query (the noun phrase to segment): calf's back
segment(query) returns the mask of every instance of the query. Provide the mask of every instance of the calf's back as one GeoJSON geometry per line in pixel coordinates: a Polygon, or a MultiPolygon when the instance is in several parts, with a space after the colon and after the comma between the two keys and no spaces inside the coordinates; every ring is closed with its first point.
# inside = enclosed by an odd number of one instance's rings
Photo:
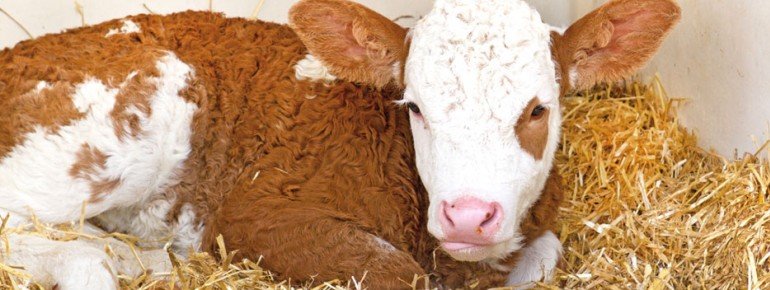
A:
{"type": "MultiPolygon", "coordinates": [[[[78,203],[87,200],[89,213],[108,229],[124,231],[152,239],[165,234],[158,229],[149,235],[148,227],[173,230],[184,210],[192,211],[205,232],[201,241],[203,249],[213,249],[215,236],[222,234],[229,248],[238,249],[241,256],[255,259],[271,250],[259,243],[270,239],[271,230],[294,230],[275,222],[290,213],[296,221],[309,211],[322,213],[371,233],[385,244],[414,254],[420,250],[423,197],[418,191],[419,182],[412,163],[413,158],[406,111],[392,102],[400,98],[400,89],[377,89],[341,81],[329,83],[296,79],[295,65],[307,56],[307,50],[289,27],[257,21],[224,18],[220,15],[200,12],[186,12],[166,16],[142,15],[23,42],[0,53],[0,108],[0,161],[37,142],[29,135],[39,131],[45,138],[86,132],[90,127],[74,132],[60,131],[86,119],[98,127],[100,136],[81,136],[67,142],[52,142],[53,146],[77,145],[73,148],[49,148],[71,156],[54,165],[63,178],[55,187],[78,182],[86,192],[77,198],[60,196],[78,203]],[[77,95],[88,81],[100,85],[99,89],[115,94],[90,94],[111,98],[107,103],[100,99],[79,104],[77,95]],[[179,109],[171,110],[168,103],[157,103],[160,88],[170,90],[179,109]],[[146,217],[149,206],[159,221],[137,221],[137,216],[146,217]],[[112,31],[128,22],[139,27],[138,31],[112,31]],[[158,136],[155,141],[130,147],[119,144],[145,141],[152,136],[158,136]],[[121,158],[139,148],[143,150],[133,159],[121,158]],[[171,81],[183,82],[176,87],[166,85],[171,81]],[[153,158],[141,167],[132,166],[153,158]]],[[[30,168],[43,166],[44,160],[23,160],[30,168]]],[[[313,226],[303,229],[308,240],[314,239],[313,226]]],[[[75,216],[67,215],[54,218],[55,222],[67,222],[75,216]]],[[[292,241],[299,247],[308,241],[292,241]]]]}

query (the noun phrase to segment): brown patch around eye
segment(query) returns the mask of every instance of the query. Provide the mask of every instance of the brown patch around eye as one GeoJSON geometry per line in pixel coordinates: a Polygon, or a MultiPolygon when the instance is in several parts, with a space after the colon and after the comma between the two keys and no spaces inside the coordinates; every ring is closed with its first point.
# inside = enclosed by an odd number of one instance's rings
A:
{"type": "Polygon", "coordinates": [[[548,119],[550,112],[546,106],[543,111],[541,106],[539,109],[540,102],[539,98],[535,97],[528,104],[519,118],[515,127],[515,132],[518,140],[522,148],[527,152],[534,156],[536,160],[542,159],[547,142],[548,136],[548,119]],[[537,113],[533,117],[533,112],[537,113]]]}

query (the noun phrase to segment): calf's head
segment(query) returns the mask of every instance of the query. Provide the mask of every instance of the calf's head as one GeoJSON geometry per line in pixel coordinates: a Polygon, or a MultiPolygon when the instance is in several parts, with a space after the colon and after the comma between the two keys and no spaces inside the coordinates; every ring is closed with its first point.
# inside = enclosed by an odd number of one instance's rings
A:
{"type": "Polygon", "coordinates": [[[411,123],[418,171],[429,194],[428,230],[441,242],[442,248],[456,259],[472,261],[500,259],[521,248],[523,238],[520,227],[532,205],[538,200],[552,166],[560,131],[560,96],[569,90],[589,88],[597,83],[617,81],[631,74],[648,60],[679,17],[679,8],[671,0],[613,0],[576,22],[561,35],[542,22],[538,13],[521,0],[437,0],[433,9],[409,32],[386,18],[358,4],[340,0],[304,0],[293,7],[290,16],[292,25],[311,53],[341,79],[379,86],[394,85],[404,88],[402,104],[411,111],[411,123]]]}

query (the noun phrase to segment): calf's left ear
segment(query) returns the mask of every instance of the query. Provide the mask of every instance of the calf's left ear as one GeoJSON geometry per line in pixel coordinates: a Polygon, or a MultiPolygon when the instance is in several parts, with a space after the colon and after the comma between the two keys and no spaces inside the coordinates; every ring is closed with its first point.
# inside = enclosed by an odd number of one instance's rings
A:
{"type": "Polygon", "coordinates": [[[382,87],[391,83],[401,83],[402,66],[407,54],[408,47],[405,42],[407,31],[389,19],[357,3],[343,0],[303,0],[293,6],[289,14],[290,24],[311,53],[322,61],[332,73],[343,79],[382,87]]]}
{"type": "Polygon", "coordinates": [[[598,83],[615,82],[631,75],[648,61],[658,49],[666,35],[680,19],[680,7],[672,0],[612,0],[579,20],[567,29],[563,36],[554,36],[554,56],[560,65],[562,78],[568,80],[567,87],[578,90],[587,89],[598,83]]]}

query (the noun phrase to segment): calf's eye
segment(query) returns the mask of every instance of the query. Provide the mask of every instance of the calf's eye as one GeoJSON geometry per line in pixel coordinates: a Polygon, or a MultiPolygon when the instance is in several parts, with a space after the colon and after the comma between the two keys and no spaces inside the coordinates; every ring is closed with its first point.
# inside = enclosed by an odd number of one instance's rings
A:
{"type": "Polygon", "coordinates": [[[547,108],[542,105],[538,105],[534,107],[531,113],[531,120],[537,120],[543,117],[547,111],[547,108]]]}
{"type": "Polygon", "coordinates": [[[415,103],[411,102],[409,102],[408,104],[407,102],[407,107],[414,113],[418,115],[422,114],[421,113],[420,109],[415,103]]]}

